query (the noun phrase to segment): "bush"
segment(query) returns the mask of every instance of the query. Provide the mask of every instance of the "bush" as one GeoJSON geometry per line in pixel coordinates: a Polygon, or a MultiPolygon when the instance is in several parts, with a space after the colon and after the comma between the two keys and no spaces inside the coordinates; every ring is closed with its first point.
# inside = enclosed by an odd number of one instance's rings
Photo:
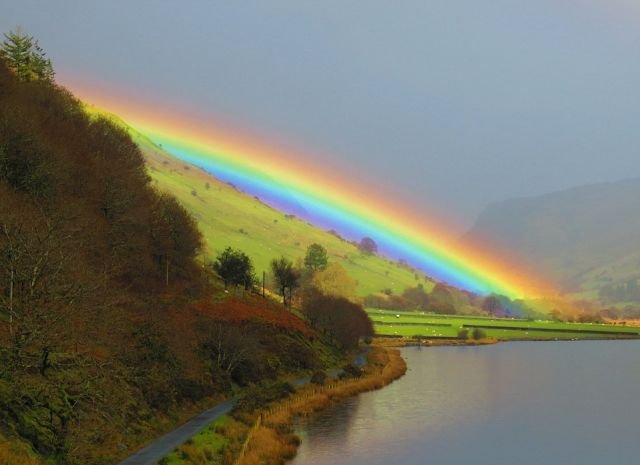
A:
{"type": "Polygon", "coordinates": [[[472,332],[472,337],[474,340],[478,340],[483,339],[486,337],[486,333],[482,330],[479,328],[474,328],[472,332]]]}
{"type": "Polygon", "coordinates": [[[198,381],[182,377],[176,381],[177,395],[177,401],[183,401],[187,400],[192,401],[198,401],[209,395],[213,394],[214,390],[212,385],[206,385],[198,381]]]}
{"type": "Polygon", "coordinates": [[[290,383],[282,382],[266,386],[257,386],[246,391],[244,396],[238,401],[235,411],[251,412],[264,407],[275,401],[285,398],[296,391],[290,383]]]}
{"type": "Polygon", "coordinates": [[[466,329],[460,329],[458,332],[458,338],[463,340],[467,340],[469,337],[469,331],[466,329]]]}
{"type": "Polygon", "coordinates": [[[349,378],[357,378],[361,376],[362,374],[362,369],[355,365],[350,363],[350,364],[345,365],[342,369],[343,370],[341,374],[340,375],[340,379],[349,378]]]}
{"type": "Polygon", "coordinates": [[[304,314],[314,327],[329,335],[334,343],[338,346],[347,349],[357,348],[360,338],[372,337],[374,332],[371,320],[361,306],[342,297],[338,297],[325,295],[317,289],[312,287],[304,292],[302,309],[304,314]]]}
{"type": "Polygon", "coordinates": [[[320,385],[324,384],[327,378],[327,374],[323,371],[319,370],[314,372],[311,378],[310,382],[314,384],[320,385]]]}

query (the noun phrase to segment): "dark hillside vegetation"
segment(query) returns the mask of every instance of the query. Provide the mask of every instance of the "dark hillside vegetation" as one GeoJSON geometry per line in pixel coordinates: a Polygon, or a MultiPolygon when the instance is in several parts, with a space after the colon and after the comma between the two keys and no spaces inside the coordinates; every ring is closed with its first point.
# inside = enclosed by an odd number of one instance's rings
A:
{"type": "Polygon", "coordinates": [[[249,297],[226,298],[197,259],[202,240],[193,219],[171,195],[157,193],[151,186],[142,155],[126,132],[106,119],[87,115],[73,95],[48,80],[21,80],[0,61],[0,457],[10,463],[35,463],[42,457],[55,464],[112,464],[179,420],[190,404],[227,396],[233,387],[268,381],[285,372],[316,369],[338,357],[336,351],[322,344],[303,320],[278,305],[249,297]],[[21,455],[13,455],[6,442],[17,445],[21,455]],[[31,447],[34,457],[23,456],[31,447]]]}

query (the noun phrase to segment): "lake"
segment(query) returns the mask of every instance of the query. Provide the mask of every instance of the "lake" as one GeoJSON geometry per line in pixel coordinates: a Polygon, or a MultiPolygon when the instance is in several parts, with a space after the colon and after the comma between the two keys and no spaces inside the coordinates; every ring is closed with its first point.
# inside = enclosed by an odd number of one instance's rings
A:
{"type": "Polygon", "coordinates": [[[582,341],[578,342],[515,342],[477,347],[406,348],[401,351],[408,364],[407,375],[383,389],[348,399],[298,424],[298,434],[303,438],[298,454],[290,465],[542,465],[637,465],[640,461],[638,453],[640,438],[640,341],[582,341]]]}

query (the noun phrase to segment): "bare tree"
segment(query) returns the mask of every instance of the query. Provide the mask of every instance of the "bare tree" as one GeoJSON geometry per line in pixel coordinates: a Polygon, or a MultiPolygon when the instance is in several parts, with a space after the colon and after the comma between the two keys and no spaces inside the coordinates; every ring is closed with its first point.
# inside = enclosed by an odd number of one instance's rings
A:
{"type": "Polygon", "coordinates": [[[211,321],[201,321],[199,325],[201,337],[201,346],[211,361],[214,372],[221,372],[231,377],[243,362],[249,360],[256,349],[253,339],[247,337],[240,328],[227,324],[211,321]]]}

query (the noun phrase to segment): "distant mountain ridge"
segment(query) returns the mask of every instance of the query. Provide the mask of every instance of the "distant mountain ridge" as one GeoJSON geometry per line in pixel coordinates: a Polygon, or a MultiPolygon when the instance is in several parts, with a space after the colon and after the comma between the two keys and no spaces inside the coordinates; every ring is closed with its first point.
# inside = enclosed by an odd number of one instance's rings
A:
{"type": "MultiPolygon", "coordinates": [[[[614,182],[582,186],[538,196],[512,199],[490,205],[481,214],[470,231],[464,236],[464,240],[487,239],[512,252],[539,272],[557,281],[563,289],[590,298],[607,296],[612,287],[623,286],[637,281],[640,276],[640,177],[614,182]]],[[[609,295],[605,300],[612,301],[633,300],[626,297],[609,295]]]]}

